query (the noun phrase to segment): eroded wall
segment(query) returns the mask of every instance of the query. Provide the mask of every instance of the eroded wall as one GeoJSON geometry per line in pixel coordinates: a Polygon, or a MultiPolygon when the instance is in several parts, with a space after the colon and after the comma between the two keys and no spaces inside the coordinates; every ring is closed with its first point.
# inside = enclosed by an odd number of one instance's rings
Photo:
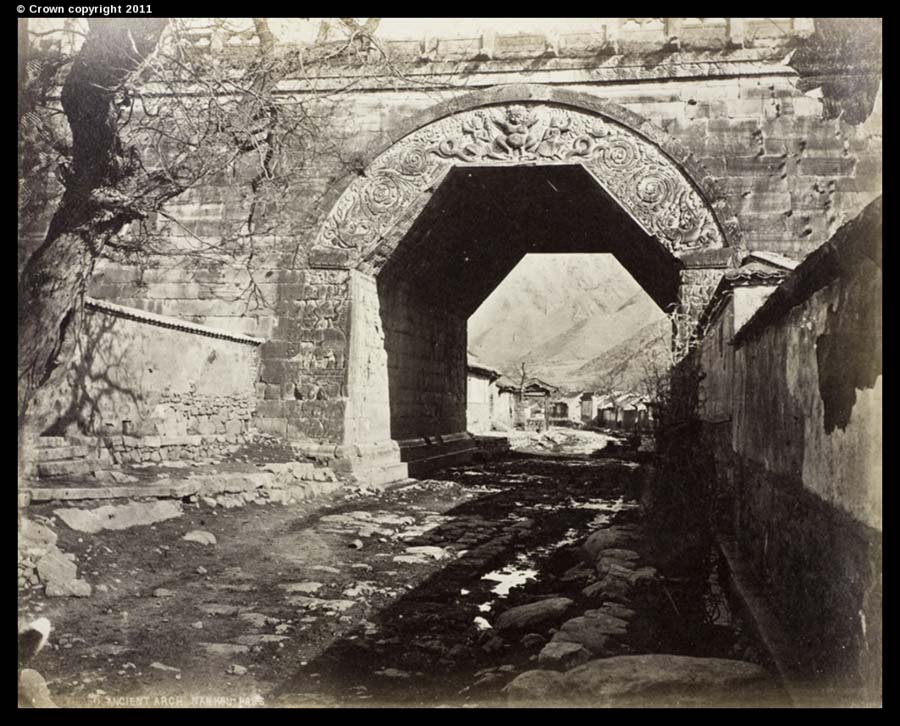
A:
{"type": "Polygon", "coordinates": [[[116,438],[119,448],[153,448],[164,458],[168,449],[181,451],[186,447],[199,453],[203,445],[235,444],[248,433],[256,403],[259,362],[259,343],[181,326],[180,321],[141,318],[142,312],[99,309],[88,304],[85,308],[71,363],[52,377],[50,384],[39,391],[31,416],[40,433],[59,435],[80,434],[116,438]]]}
{"type": "Polygon", "coordinates": [[[881,698],[882,484],[882,337],[880,239],[880,205],[869,205],[859,224],[853,222],[784,281],[782,286],[737,335],[732,380],[709,352],[716,346],[714,334],[706,340],[701,358],[707,386],[722,391],[731,383],[732,420],[706,418],[706,437],[714,452],[724,525],[734,532],[745,553],[771,587],[775,603],[808,662],[802,664],[812,673],[833,673],[862,688],[873,700],[881,698]]]}

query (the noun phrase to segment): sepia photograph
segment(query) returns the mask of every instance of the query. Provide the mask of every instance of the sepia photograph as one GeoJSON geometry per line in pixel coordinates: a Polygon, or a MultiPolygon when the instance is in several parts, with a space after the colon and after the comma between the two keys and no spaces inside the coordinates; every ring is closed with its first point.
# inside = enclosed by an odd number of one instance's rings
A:
{"type": "Polygon", "coordinates": [[[168,17],[176,8],[152,5],[17,5],[18,708],[157,709],[882,708],[882,18],[412,18],[168,17]]]}

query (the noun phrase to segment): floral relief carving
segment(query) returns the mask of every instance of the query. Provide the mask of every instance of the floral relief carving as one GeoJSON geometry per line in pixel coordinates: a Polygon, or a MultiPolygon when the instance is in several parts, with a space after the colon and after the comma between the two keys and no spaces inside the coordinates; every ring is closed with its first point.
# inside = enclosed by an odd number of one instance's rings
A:
{"type": "Polygon", "coordinates": [[[648,233],[654,236],[671,252],[723,247],[726,241],[707,203],[674,163],[655,145],[613,120],[567,107],[541,103],[485,107],[441,119],[405,137],[372,163],[364,175],[350,184],[323,223],[315,243],[362,250],[372,247],[402,218],[404,209],[421,193],[434,186],[452,166],[470,164],[582,164],[648,233]]]}

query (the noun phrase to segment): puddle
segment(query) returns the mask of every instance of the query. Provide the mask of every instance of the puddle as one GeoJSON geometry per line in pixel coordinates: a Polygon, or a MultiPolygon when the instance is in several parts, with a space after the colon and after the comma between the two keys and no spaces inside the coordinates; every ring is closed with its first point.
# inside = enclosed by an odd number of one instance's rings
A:
{"type": "MultiPolygon", "coordinates": [[[[536,578],[538,571],[529,567],[519,567],[514,564],[505,567],[501,569],[490,572],[482,576],[481,580],[488,580],[497,582],[497,584],[491,588],[491,592],[500,597],[506,597],[511,589],[536,578]]],[[[487,609],[491,609],[489,603],[487,609]]],[[[479,606],[480,609],[484,606],[479,606]]]]}

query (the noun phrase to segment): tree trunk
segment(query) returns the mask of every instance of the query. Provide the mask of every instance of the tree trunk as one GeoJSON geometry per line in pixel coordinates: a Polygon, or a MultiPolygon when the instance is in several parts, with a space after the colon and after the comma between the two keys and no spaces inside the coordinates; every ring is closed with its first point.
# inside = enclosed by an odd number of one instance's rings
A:
{"type": "Polygon", "coordinates": [[[151,18],[138,20],[90,20],[90,31],[69,72],[60,97],[72,134],[72,164],[65,172],[66,189],[49,226],[45,241],[27,262],[18,284],[18,417],[20,460],[28,407],[38,387],[45,383],[60,362],[59,357],[69,325],[78,310],[95,262],[109,239],[127,224],[140,216],[126,204],[128,184],[137,170],[133,150],[125,148],[119,136],[118,101],[121,88],[155,48],[168,20],[151,18]]]}

